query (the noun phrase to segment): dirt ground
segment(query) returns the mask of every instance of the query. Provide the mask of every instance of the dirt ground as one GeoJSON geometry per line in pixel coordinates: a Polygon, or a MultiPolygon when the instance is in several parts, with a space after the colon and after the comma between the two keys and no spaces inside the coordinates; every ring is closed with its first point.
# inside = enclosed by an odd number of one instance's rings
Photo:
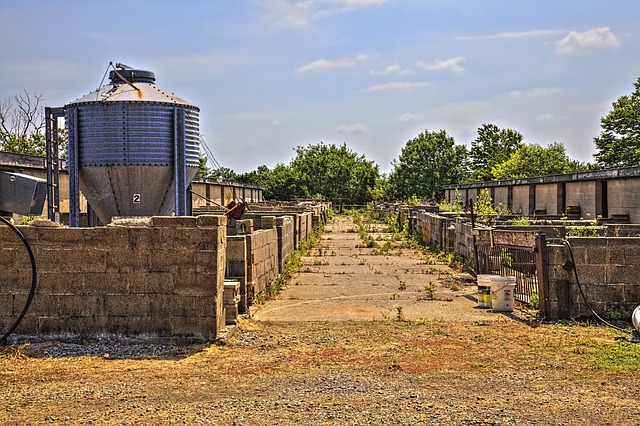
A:
{"type": "MultiPolygon", "coordinates": [[[[329,225],[320,243],[278,297],[256,308],[251,318],[240,319],[238,330],[223,343],[176,346],[150,342],[95,341],[73,342],[34,342],[0,349],[0,425],[161,425],[170,424],[207,425],[640,425],[640,346],[625,342],[620,334],[605,328],[575,324],[539,324],[527,312],[517,309],[510,316],[476,308],[474,288],[463,276],[411,249],[392,248],[385,253],[359,247],[359,238],[345,218],[338,218],[329,225]],[[424,286],[435,285],[433,294],[424,286]]],[[[391,235],[377,234],[379,249],[391,235]]]]}

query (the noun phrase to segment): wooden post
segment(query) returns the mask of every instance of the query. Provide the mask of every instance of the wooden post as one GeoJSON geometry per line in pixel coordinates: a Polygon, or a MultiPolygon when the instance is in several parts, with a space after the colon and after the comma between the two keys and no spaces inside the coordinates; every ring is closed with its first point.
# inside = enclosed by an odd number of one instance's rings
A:
{"type": "Polygon", "coordinates": [[[469,206],[471,218],[472,230],[473,245],[474,255],[475,268],[476,274],[480,274],[482,272],[478,269],[480,268],[479,261],[478,251],[477,246],[477,242],[475,224],[475,217],[473,205],[473,199],[469,199],[469,206]]]}

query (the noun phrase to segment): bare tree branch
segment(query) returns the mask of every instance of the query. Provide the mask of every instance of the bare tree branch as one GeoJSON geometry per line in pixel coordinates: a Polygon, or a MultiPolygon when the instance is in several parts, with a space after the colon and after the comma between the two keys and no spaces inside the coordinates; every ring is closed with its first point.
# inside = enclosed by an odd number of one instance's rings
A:
{"type": "Polygon", "coordinates": [[[31,94],[25,90],[21,92],[10,99],[3,100],[0,104],[0,150],[4,150],[37,155],[41,155],[44,150],[44,141],[43,130],[45,125],[44,106],[42,105],[43,95],[35,93],[31,94]]]}

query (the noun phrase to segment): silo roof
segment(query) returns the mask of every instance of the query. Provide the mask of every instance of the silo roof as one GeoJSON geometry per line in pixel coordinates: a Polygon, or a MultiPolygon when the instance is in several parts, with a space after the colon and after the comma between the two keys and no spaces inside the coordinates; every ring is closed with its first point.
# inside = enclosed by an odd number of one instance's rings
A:
{"type": "Polygon", "coordinates": [[[82,103],[111,102],[140,102],[163,103],[169,103],[191,107],[199,109],[183,99],[168,91],[161,89],[152,83],[144,82],[122,83],[114,83],[105,85],[94,91],[68,104],[70,105],[82,103]]]}

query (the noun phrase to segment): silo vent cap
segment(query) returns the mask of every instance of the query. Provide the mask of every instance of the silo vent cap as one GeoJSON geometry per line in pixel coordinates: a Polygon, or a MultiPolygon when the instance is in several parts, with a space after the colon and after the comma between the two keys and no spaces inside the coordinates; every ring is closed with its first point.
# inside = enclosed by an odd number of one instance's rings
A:
{"type": "Polygon", "coordinates": [[[128,69],[118,69],[117,71],[115,70],[110,71],[109,76],[110,80],[112,84],[131,83],[155,83],[155,76],[153,72],[144,70],[128,69]],[[126,79],[126,81],[122,79],[126,79]]]}

